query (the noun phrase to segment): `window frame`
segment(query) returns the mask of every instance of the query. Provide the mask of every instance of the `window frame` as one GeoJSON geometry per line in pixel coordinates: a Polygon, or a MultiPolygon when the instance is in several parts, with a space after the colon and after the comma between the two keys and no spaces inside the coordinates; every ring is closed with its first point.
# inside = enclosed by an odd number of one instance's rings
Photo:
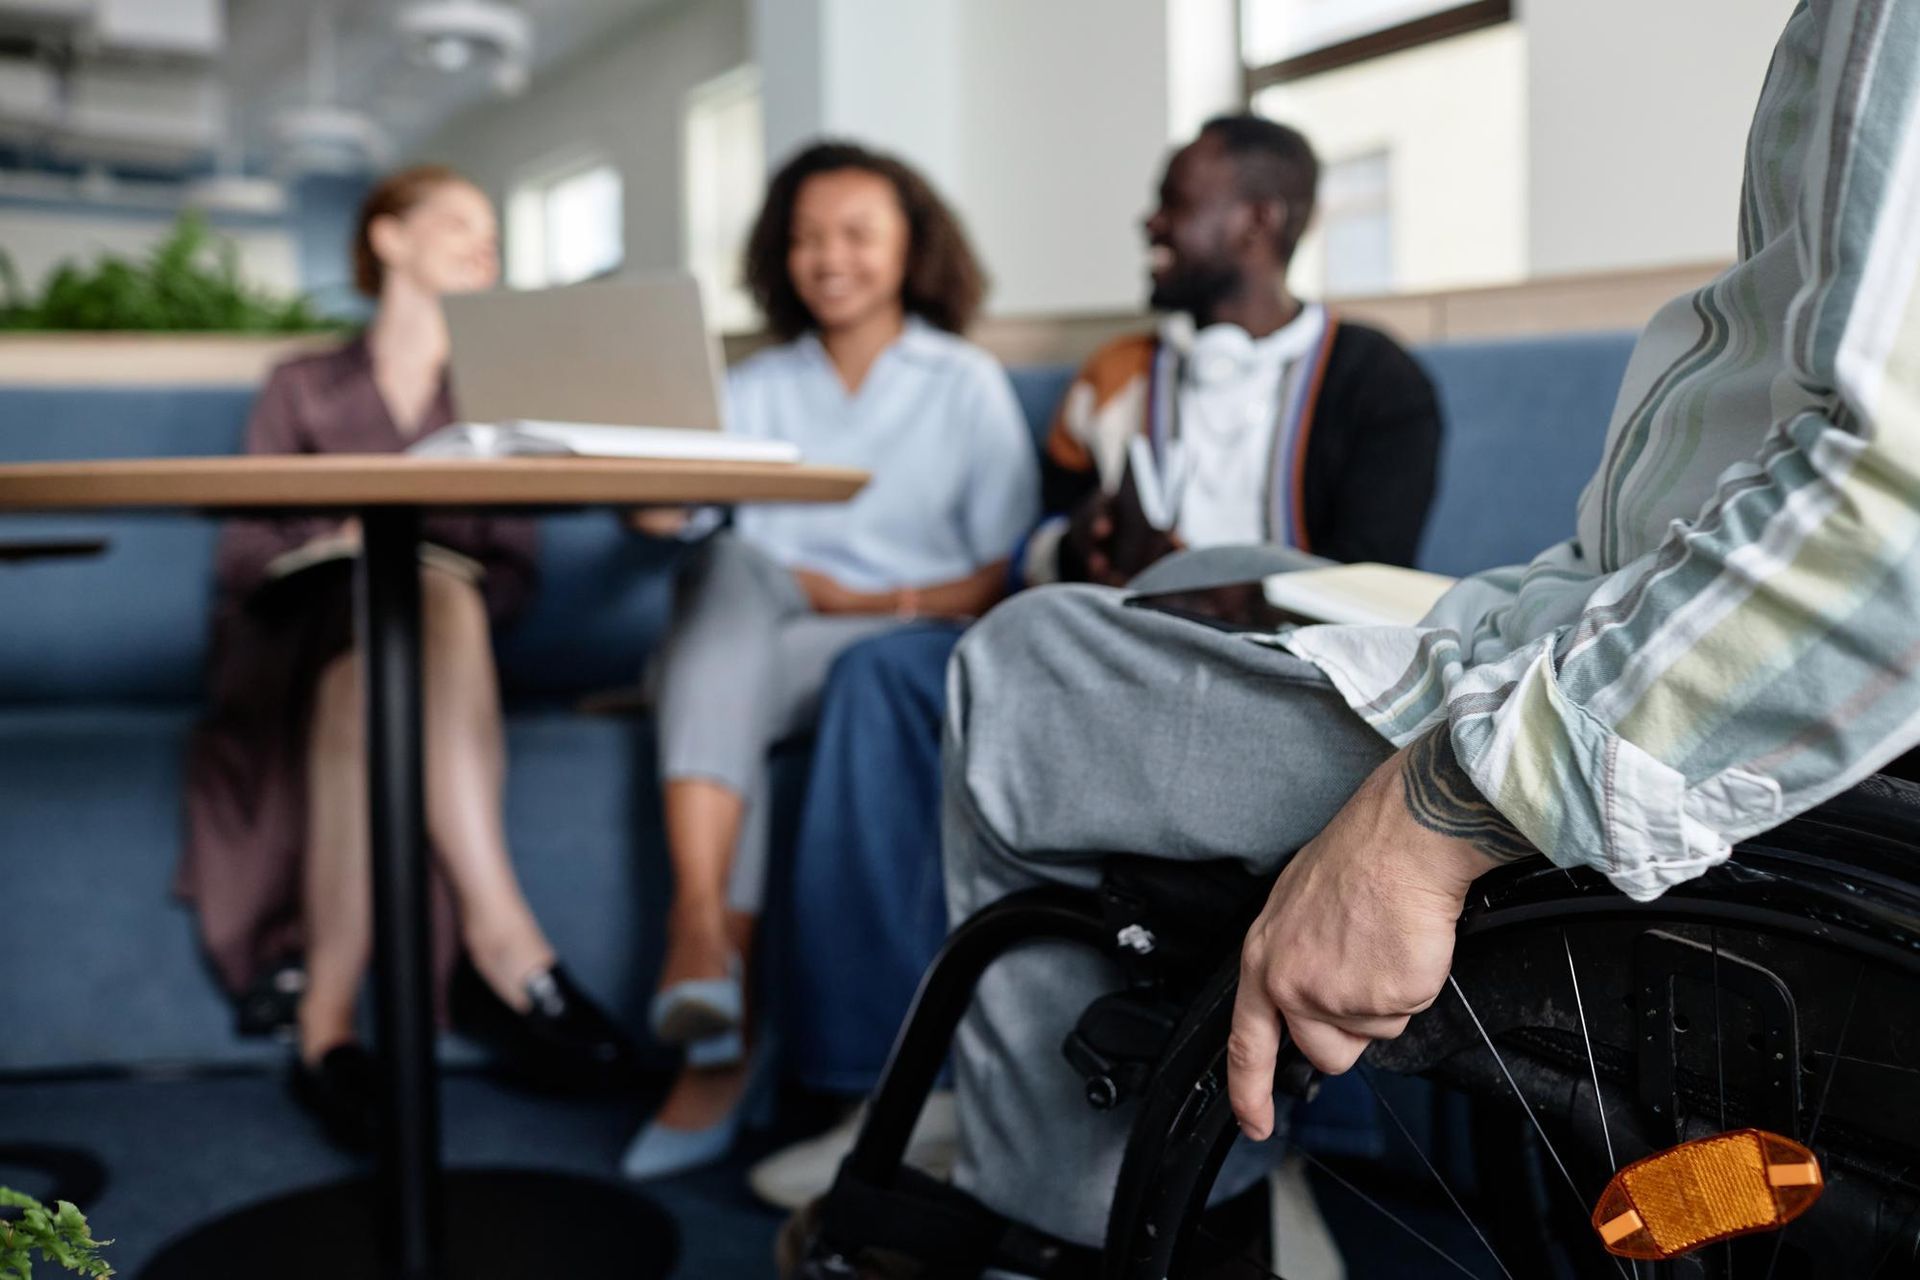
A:
{"type": "Polygon", "coordinates": [[[583,145],[564,149],[517,170],[509,182],[505,207],[507,219],[503,262],[509,288],[556,288],[548,258],[547,203],[553,188],[565,182],[603,168],[610,171],[618,183],[622,215],[617,229],[620,253],[615,262],[598,274],[620,272],[627,260],[625,216],[626,176],[609,152],[598,147],[583,145]],[[525,250],[537,258],[537,270],[530,276],[522,273],[520,254],[525,250]],[[528,214],[533,218],[528,228],[528,214]]]}
{"type": "Polygon", "coordinates": [[[1443,10],[1258,67],[1245,64],[1245,4],[1235,4],[1236,35],[1241,53],[1243,102],[1250,110],[1254,97],[1263,90],[1506,23],[1515,19],[1515,0],[1472,0],[1443,10]]]}
{"type": "MultiPolygon", "coordinates": [[[[704,114],[717,106],[730,107],[751,103],[760,121],[759,136],[761,179],[766,177],[768,157],[765,144],[764,95],[765,76],[759,63],[748,61],[697,84],[684,94],[679,121],[681,177],[680,218],[682,268],[700,280],[703,291],[713,290],[704,297],[709,326],[720,332],[755,331],[764,322],[743,279],[708,280],[699,251],[708,238],[696,215],[700,178],[694,170],[701,159],[693,135],[704,114]]],[[[728,274],[738,277],[738,258],[745,248],[744,241],[739,250],[726,255],[734,265],[728,274]]],[[[748,215],[742,235],[750,235],[753,217],[748,215]]]]}

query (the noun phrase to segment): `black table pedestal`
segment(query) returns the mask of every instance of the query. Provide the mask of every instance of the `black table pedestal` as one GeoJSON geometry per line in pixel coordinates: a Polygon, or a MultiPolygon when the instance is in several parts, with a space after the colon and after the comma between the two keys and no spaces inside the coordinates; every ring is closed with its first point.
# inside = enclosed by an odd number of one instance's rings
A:
{"type": "Polygon", "coordinates": [[[363,660],[375,952],[372,979],[378,1055],[383,1075],[380,1141],[373,1178],[323,1185],[246,1207],[200,1227],[164,1249],[142,1273],[143,1280],[201,1280],[272,1275],[278,1280],[375,1276],[383,1280],[517,1280],[550,1275],[616,1275],[636,1280],[667,1275],[678,1252],[672,1220],[650,1202],[618,1183],[559,1173],[508,1170],[441,1172],[422,765],[418,509],[376,506],[360,512],[363,546],[356,591],[356,624],[363,660]],[[448,1232],[448,1193],[454,1231],[448,1232]]]}
{"type": "Polygon", "coordinates": [[[379,1211],[376,1227],[389,1280],[442,1280],[445,1239],[439,1180],[440,1127],[436,1084],[421,740],[419,518],[413,509],[370,509],[362,513],[362,559],[356,583],[356,624],[361,639],[372,870],[375,1042],[384,1077],[375,1181],[379,1211]]]}

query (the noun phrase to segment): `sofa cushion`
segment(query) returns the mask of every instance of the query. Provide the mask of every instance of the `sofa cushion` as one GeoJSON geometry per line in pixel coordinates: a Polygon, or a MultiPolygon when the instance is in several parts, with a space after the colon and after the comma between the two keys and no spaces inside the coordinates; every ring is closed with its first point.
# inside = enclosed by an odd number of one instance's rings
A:
{"type": "MultiPolygon", "coordinates": [[[[0,629],[0,704],[73,701],[178,704],[202,698],[216,524],[197,515],[160,513],[0,517],[0,537],[103,537],[110,545],[100,558],[0,566],[0,589],[17,624],[0,629]]],[[[501,639],[502,682],[513,700],[567,697],[635,679],[665,622],[675,547],[631,535],[608,511],[583,511],[541,518],[540,589],[529,611],[501,639]]],[[[224,455],[239,449],[253,393],[246,388],[0,389],[0,462],[151,456],[224,455]]]]}
{"type": "Polygon", "coordinates": [[[1060,364],[1016,367],[1009,371],[1010,380],[1035,442],[1036,449],[1042,449],[1056,409],[1071,383],[1076,371],[1073,365],[1060,364]]]}
{"type": "MultiPolygon", "coordinates": [[[[110,543],[105,555],[87,560],[0,565],[0,595],[17,624],[0,629],[0,702],[48,702],[76,699],[176,703],[200,696],[210,603],[213,525],[195,516],[161,513],[0,517],[0,537],[103,537],[110,543]]],[[[227,387],[156,387],[148,388],[0,388],[0,462],[229,454],[239,448],[253,391],[227,387]]]]}
{"type": "Polygon", "coordinates": [[[2,387],[0,395],[0,460],[15,462],[132,457],[221,455],[235,452],[241,447],[246,417],[255,394],[250,387],[160,386],[152,387],[2,387]]]}
{"type": "Polygon", "coordinates": [[[666,625],[671,603],[673,569],[683,548],[677,545],[628,533],[615,512],[588,510],[541,518],[538,588],[528,608],[500,637],[498,656],[502,680],[511,697],[520,699],[566,697],[636,681],[666,625]]]}
{"type": "Polygon", "coordinates": [[[1598,464],[1608,423],[1635,340],[1632,334],[1605,334],[1431,345],[1416,352],[1436,383],[1445,423],[1438,492],[1426,525],[1418,561],[1421,568],[1457,576],[1530,560],[1536,553],[1573,535],[1579,494],[1598,464]]]}
{"type": "MultiPolygon", "coordinates": [[[[0,1070],[32,1070],[80,1064],[255,1061],[279,1055],[277,1046],[234,1036],[229,1007],[201,960],[192,915],[169,895],[181,844],[181,764],[195,712],[185,709],[72,706],[0,709],[0,849],[7,852],[1,945],[0,1070]]],[[[652,987],[666,891],[649,721],[519,712],[508,717],[507,832],[527,897],[574,975],[637,1031],[652,987]]]]}

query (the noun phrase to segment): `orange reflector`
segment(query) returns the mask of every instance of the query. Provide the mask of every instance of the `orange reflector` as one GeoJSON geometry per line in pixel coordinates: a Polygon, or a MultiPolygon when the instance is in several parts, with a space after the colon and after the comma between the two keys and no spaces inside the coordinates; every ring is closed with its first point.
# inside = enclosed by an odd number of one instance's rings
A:
{"type": "Polygon", "coordinates": [[[1597,1204],[1591,1221],[1609,1253],[1633,1259],[1667,1260],[1713,1242],[1744,1234],[1778,1229],[1810,1207],[1823,1191],[1822,1174],[1813,1152],[1791,1140],[1759,1130],[1747,1129],[1720,1134],[1679,1145],[1617,1171],[1597,1204]]]}

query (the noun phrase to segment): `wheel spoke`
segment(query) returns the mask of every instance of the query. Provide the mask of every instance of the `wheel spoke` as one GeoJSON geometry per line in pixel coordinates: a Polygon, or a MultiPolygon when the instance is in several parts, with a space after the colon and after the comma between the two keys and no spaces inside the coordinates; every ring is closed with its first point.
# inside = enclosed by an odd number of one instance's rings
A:
{"type": "MultiPolygon", "coordinates": [[[[1858,967],[1845,1013],[1839,1028],[1814,1114],[1810,1123],[1804,1145],[1812,1150],[1829,1100],[1832,1085],[1844,1053],[1846,1041],[1866,972],[1866,964],[1863,960],[1858,967]]],[[[1778,1265],[1787,1231],[1792,1227],[1789,1225],[1776,1234],[1764,1280],[1771,1280],[1778,1265]]]]}
{"type": "MultiPolygon", "coordinates": [[[[1588,1211],[1588,1200],[1581,1193],[1567,1166],[1519,1087],[1503,1057],[1454,976],[1449,974],[1448,983],[1461,1003],[1541,1141],[1560,1172],[1583,1215],[1588,1211]]],[[[1609,1255],[1623,1279],[1627,1276],[1626,1270],[1617,1256],[1609,1255]]]]}
{"type": "Polygon", "coordinates": [[[1448,1252],[1309,1152],[1302,1151],[1302,1158],[1377,1212],[1462,1274],[1480,1280],[1473,1271],[1451,1256],[1448,1252]]]}
{"type": "MultiPolygon", "coordinates": [[[[1618,1165],[1610,1135],[1610,1126],[1597,1072],[1597,1060],[1593,1047],[1581,989],[1567,931],[1563,927],[1561,935],[1572,987],[1595,1098],[1595,1103],[1606,1151],[1609,1172],[1617,1171],[1618,1165]]],[[[1638,1259],[1628,1262],[1633,1280],[1639,1280],[1638,1259]]]]}
{"type": "Polygon", "coordinates": [[[1596,1107],[1606,1149],[1609,1171],[1616,1171],[1618,1166],[1610,1134],[1610,1127],[1597,1073],[1597,1062],[1594,1052],[1579,981],[1566,930],[1562,928],[1561,934],[1567,962],[1596,1101],[1596,1107]]]}
{"type": "Polygon", "coordinates": [[[1371,1073],[1363,1065],[1359,1070],[1359,1075],[1386,1114],[1467,1224],[1472,1229],[1507,1280],[1515,1280],[1497,1251],[1445,1178],[1429,1158],[1372,1079],[1371,1073]]]}

